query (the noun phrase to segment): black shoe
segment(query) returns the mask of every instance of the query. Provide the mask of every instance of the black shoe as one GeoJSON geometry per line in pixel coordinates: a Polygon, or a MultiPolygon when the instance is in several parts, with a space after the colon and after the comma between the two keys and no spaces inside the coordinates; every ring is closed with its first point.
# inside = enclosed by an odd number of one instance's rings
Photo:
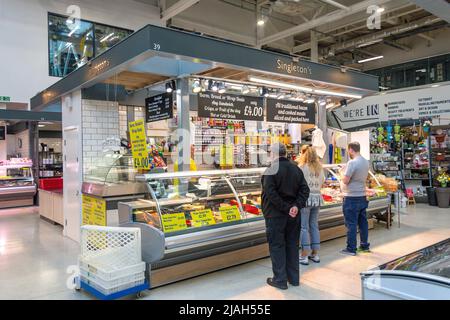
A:
{"type": "Polygon", "coordinates": [[[357,253],[371,253],[371,252],[370,248],[366,248],[360,247],[357,249],[357,253]]]}
{"type": "Polygon", "coordinates": [[[300,283],[299,282],[293,283],[290,281],[287,282],[292,286],[296,287],[300,286],[300,283]]]}
{"type": "Polygon", "coordinates": [[[287,284],[281,284],[274,282],[272,278],[267,278],[267,284],[273,287],[283,290],[287,290],[288,288],[287,284]]]}

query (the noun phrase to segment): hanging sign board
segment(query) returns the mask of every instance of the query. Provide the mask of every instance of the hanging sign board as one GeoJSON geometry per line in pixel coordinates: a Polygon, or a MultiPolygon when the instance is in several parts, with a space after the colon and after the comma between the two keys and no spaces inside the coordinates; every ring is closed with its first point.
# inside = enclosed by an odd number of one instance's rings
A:
{"type": "Polygon", "coordinates": [[[8,96],[0,96],[0,102],[10,102],[11,100],[12,99],[8,96]]]}
{"type": "Polygon", "coordinates": [[[370,96],[354,102],[345,107],[339,108],[333,111],[343,129],[366,126],[383,122],[401,120],[417,120],[427,118],[450,117],[450,100],[448,97],[450,86],[442,86],[439,87],[388,93],[381,95],[370,96]]]}
{"type": "Polygon", "coordinates": [[[149,170],[150,166],[147,148],[147,140],[144,121],[142,120],[137,120],[139,121],[129,122],[130,141],[132,150],[132,154],[134,166],[134,168],[138,169],[142,169],[149,170]]]}
{"type": "Polygon", "coordinates": [[[82,194],[82,224],[85,225],[106,226],[106,201],[101,199],[86,195],[82,194]]]}
{"type": "Polygon", "coordinates": [[[220,207],[219,210],[223,222],[228,222],[237,221],[241,220],[241,218],[238,207],[236,206],[230,206],[226,207],[220,207]]]}
{"type": "Polygon", "coordinates": [[[211,209],[208,209],[204,210],[194,211],[190,213],[192,218],[192,226],[195,227],[200,227],[204,226],[213,225],[216,223],[211,209]]]}
{"type": "Polygon", "coordinates": [[[183,230],[187,229],[186,218],[184,213],[174,213],[170,214],[163,214],[161,215],[163,228],[166,233],[174,232],[183,230]]]}
{"type": "Polygon", "coordinates": [[[211,92],[198,93],[198,117],[211,118],[230,120],[241,120],[260,121],[264,121],[264,101],[262,97],[242,96],[226,94],[222,94],[211,92]]]}
{"type": "Polygon", "coordinates": [[[306,104],[302,102],[296,101],[287,100],[271,99],[267,99],[267,122],[295,123],[302,124],[315,124],[315,104],[306,104]]]}
{"type": "Polygon", "coordinates": [[[165,93],[156,96],[150,97],[145,100],[146,110],[146,122],[149,123],[173,118],[173,97],[172,93],[165,93]]]}

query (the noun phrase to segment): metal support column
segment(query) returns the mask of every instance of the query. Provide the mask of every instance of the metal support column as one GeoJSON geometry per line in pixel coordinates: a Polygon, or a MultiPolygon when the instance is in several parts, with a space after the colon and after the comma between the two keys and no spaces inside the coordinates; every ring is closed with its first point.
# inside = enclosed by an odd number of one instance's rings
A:
{"type": "Polygon", "coordinates": [[[179,171],[190,171],[191,148],[190,141],[190,134],[196,134],[190,132],[190,115],[189,92],[189,78],[177,79],[176,102],[177,100],[178,128],[178,165],[179,171]]]}
{"type": "Polygon", "coordinates": [[[321,107],[319,103],[316,103],[317,117],[317,127],[320,128],[323,132],[323,138],[327,149],[323,159],[323,163],[331,163],[329,158],[329,154],[328,150],[329,146],[327,131],[327,126],[328,128],[327,121],[327,113],[326,106],[322,106],[321,107]]]}
{"type": "Polygon", "coordinates": [[[311,48],[311,61],[317,63],[319,59],[319,53],[318,40],[317,33],[313,30],[310,31],[310,35],[311,41],[310,40],[311,48]]]}

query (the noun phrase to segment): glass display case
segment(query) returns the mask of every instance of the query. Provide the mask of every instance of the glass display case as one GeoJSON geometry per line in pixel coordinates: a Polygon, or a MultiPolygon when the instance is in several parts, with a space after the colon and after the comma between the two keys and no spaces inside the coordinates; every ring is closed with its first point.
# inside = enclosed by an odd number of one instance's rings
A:
{"type": "MultiPolygon", "coordinates": [[[[205,171],[137,175],[136,179],[147,187],[146,197],[136,201],[119,203],[119,222],[121,226],[141,228],[143,236],[143,258],[150,264],[152,270],[172,268],[215,256],[219,257],[233,251],[243,251],[249,255],[242,259],[257,259],[267,256],[266,231],[261,204],[261,178],[266,168],[205,171]],[[262,246],[257,255],[252,255],[247,252],[262,246]],[[154,252],[160,250],[160,259],[153,260],[154,252]],[[162,243],[161,248],[154,247],[156,243],[162,243]]],[[[339,166],[326,166],[327,178],[323,191],[324,203],[321,209],[319,224],[321,232],[326,230],[322,237],[323,241],[346,235],[342,210],[342,197],[339,185],[339,166]]],[[[379,195],[371,198],[368,210],[369,215],[386,210],[389,205],[389,197],[379,195]]],[[[220,265],[224,267],[227,263],[222,261],[220,265]]],[[[215,262],[208,261],[211,266],[215,262]]],[[[168,283],[171,279],[160,283],[168,283]]]]}
{"type": "Polygon", "coordinates": [[[132,156],[113,153],[105,153],[102,158],[97,161],[93,166],[85,170],[82,193],[99,197],[108,197],[135,194],[140,194],[142,197],[147,191],[144,184],[135,182],[135,177],[138,172],[133,166],[132,156]]]}
{"type": "Polygon", "coordinates": [[[386,263],[374,269],[361,274],[363,293],[363,299],[370,300],[425,300],[450,300],[450,238],[446,240],[386,263]]]}
{"type": "Polygon", "coordinates": [[[32,172],[32,163],[10,163],[0,166],[0,208],[34,205],[34,197],[36,193],[36,186],[32,172]]]}

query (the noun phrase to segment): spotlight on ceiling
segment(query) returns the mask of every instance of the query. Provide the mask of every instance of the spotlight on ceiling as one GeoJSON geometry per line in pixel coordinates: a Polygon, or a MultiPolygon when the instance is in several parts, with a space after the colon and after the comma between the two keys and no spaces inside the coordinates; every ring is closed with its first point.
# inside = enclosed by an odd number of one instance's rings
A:
{"type": "Polygon", "coordinates": [[[266,87],[262,87],[260,90],[260,94],[261,96],[268,97],[269,95],[269,91],[266,87]]]}
{"type": "Polygon", "coordinates": [[[194,93],[198,93],[202,91],[202,87],[199,80],[195,80],[193,83],[192,88],[193,86],[193,91],[194,93]]]}
{"type": "Polygon", "coordinates": [[[250,91],[249,87],[245,85],[242,87],[242,94],[248,94],[250,91]]]}
{"type": "Polygon", "coordinates": [[[172,80],[172,81],[166,83],[165,88],[166,86],[166,91],[167,93],[171,93],[176,90],[176,85],[175,81],[172,80]]]}
{"type": "Polygon", "coordinates": [[[218,93],[222,94],[226,92],[226,88],[224,83],[220,83],[218,86],[218,93]]]}

